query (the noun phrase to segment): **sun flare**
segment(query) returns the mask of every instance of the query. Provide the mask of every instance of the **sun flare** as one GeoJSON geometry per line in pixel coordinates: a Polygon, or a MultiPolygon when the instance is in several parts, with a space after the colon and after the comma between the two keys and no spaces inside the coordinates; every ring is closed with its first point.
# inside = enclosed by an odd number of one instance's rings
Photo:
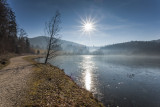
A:
{"type": "Polygon", "coordinates": [[[84,26],[84,30],[87,31],[92,31],[93,29],[93,24],[91,23],[86,23],[84,26]]]}
{"type": "Polygon", "coordinates": [[[89,34],[95,30],[95,21],[94,20],[90,18],[85,18],[87,19],[81,19],[81,25],[82,23],[81,29],[83,33],[85,33],[89,34]]]}

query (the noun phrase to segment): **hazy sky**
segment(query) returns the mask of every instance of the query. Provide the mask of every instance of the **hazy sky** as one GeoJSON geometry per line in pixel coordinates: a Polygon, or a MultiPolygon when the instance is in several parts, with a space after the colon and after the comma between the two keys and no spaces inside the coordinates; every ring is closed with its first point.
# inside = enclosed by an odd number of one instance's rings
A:
{"type": "Polygon", "coordinates": [[[56,10],[59,10],[61,14],[61,20],[62,22],[60,26],[62,27],[60,34],[62,39],[79,43],[91,46],[93,45],[96,46],[111,44],[134,40],[149,40],[160,39],[160,0],[8,0],[10,7],[12,7],[15,12],[18,26],[22,28],[28,33],[29,37],[34,37],[44,35],[45,22],[49,20],[55,13],[56,10]],[[95,26],[96,30],[89,35],[82,33],[80,26],[82,26],[81,19],[85,19],[90,17],[95,22],[95,26]]]}

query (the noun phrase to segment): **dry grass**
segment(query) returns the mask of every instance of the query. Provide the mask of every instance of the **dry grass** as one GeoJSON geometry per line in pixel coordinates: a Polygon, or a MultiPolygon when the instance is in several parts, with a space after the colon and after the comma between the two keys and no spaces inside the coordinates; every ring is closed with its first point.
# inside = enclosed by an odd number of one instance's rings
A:
{"type": "Polygon", "coordinates": [[[17,56],[17,54],[9,53],[8,54],[0,55],[0,70],[6,66],[9,65],[10,61],[8,60],[13,57],[17,56]]]}
{"type": "Polygon", "coordinates": [[[26,101],[25,101],[23,106],[31,107],[35,106],[40,107],[38,106],[47,107],[45,106],[52,107],[95,107],[103,107],[103,103],[102,105],[98,100],[93,97],[92,93],[91,93],[86,90],[81,88],[69,77],[61,70],[58,68],[51,65],[38,64],[38,63],[32,60],[34,58],[32,57],[26,57],[25,59],[29,61],[33,64],[35,65],[33,69],[34,69],[33,78],[30,82],[30,89],[28,93],[26,101]]]}

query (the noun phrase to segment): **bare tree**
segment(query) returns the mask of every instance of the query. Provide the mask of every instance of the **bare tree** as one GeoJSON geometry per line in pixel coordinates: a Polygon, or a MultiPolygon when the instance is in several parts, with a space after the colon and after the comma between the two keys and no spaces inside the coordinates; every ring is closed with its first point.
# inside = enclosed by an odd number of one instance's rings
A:
{"type": "Polygon", "coordinates": [[[48,44],[47,48],[47,52],[45,60],[44,64],[45,62],[45,65],[48,61],[48,60],[53,58],[57,56],[58,55],[57,51],[58,51],[60,47],[59,38],[60,38],[58,33],[60,30],[60,29],[59,25],[61,21],[60,18],[60,14],[58,10],[48,23],[46,23],[46,32],[47,36],[49,36],[48,44]]]}
{"type": "Polygon", "coordinates": [[[28,35],[27,34],[24,29],[20,28],[18,30],[18,41],[17,46],[18,44],[16,51],[16,53],[25,53],[26,51],[25,52],[26,43],[26,39],[28,35]]]}

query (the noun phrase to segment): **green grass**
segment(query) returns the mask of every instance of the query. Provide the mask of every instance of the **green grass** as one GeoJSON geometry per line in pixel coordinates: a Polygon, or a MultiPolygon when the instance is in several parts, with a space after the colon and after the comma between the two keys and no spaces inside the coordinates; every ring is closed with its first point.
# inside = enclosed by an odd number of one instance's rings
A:
{"type": "Polygon", "coordinates": [[[103,104],[99,102],[96,98],[93,97],[92,93],[84,89],[79,87],[74,81],[61,70],[58,68],[48,64],[47,65],[43,64],[40,64],[34,61],[33,60],[34,57],[27,57],[24,59],[34,64],[33,71],[33,77],[29,84],[30,90],[28,91],[26,99],[23,104],[25,104],[23,106],[29,107],[36,106],[40,106],[57,107],[61,106],[70,107],[103,107],[103,104]]]}

